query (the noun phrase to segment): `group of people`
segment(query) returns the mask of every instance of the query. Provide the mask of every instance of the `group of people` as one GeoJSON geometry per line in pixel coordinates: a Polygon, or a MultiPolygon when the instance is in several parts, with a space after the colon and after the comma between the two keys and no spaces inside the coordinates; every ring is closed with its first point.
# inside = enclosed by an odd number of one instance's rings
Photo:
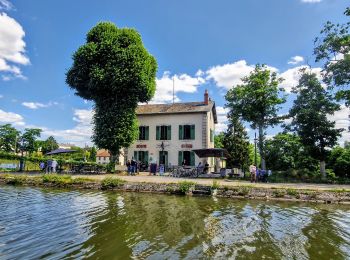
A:
{"type": "Polygon", "coordinates": [[[47,162],[41,161],[39,164],[39,166],[41,171],[45,171],[47,173],[56,173],[58,165],[58,162],[54,159],[52,160],[50,159],[46,161],[47,162]]]}
{"type": "Polygon", "coordinates": [[[271,170],[263,170],[258,168],[254,165],[251,165],[249,168],[250,173],[251,177],[251,182],[259,182],[259,181],[263,182],[267,182],[267,178],[272,174],[271,170]]]}
{"type": "Polygon", "coordinates": [[[133,157],[130,161],[129,159],[126,164],[127,168],[128,175],[136,175],[136,173],[138,173],[141,169],[142,171],[141,167],[142,168],[148,167],[142,163],[135,160],[134,159],[133,157]]]}
{"type": "Polygon", "coordinates": [[[197,169],[198,173],[203,174],[201,173],[205,174],[208,173],[209,169],[209,165],[207,161],[205,161],[202,165],[202,162],[199,162],[198,166],[197,164],[197,169]]]}

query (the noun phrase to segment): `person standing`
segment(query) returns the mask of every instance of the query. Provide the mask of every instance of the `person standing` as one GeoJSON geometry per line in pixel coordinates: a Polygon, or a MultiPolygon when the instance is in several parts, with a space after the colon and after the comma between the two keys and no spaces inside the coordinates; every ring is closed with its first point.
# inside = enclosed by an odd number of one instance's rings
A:
{"type": "Polygon", "coordinates": [[[129,159],[126,164],[127,168],[128,175],[132,174],[131,173],[131,163],[129,159]]]}
{"type": "Polygon", "coordinates": [[[56,160],[54,159],[52,162],[52,172],[55,173],[56,173],[57,164],[58,164],[56,160]]]}

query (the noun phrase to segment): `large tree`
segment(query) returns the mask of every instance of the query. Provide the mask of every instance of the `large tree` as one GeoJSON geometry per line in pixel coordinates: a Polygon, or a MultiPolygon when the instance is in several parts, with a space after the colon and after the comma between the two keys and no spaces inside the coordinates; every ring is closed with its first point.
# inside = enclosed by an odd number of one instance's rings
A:
{"type": "Polygon", "coordinates": [[[303,69],[301,77],[297,86],[293,88],[293,92],[297,94],[297,97],[290,111],[290,116],[292,117],[291,128],[293,130],[299,135],[300,139],[312,157],[320,161],[320,170],[323,178],[325,178],[325,163],[329,148],[331,148],[337,144],[337,140],[341,133],[342,129],[335,129],[335,122],[331,121],[326,117],[329,115],[333,115],[335,111],[339,110],[339,105],[334,101],[332,96],[322,85],[315,74],[303,69]]]}
{"type": "Polygon", "coordinates": [[[21,150],[26,152],[30,155],[35,151],[37,151],[38,147],[36,140],[40,137],[42,131],[41,129],[33,128],[26,128],[24,132],[21,137],[21,150]]]}
{"type": "MultiPolygon", "coordinates": [[[[336,96],[339,99],[345,99],[347,106],[350,106],[350,21],[344,24],[334,24],[328,20],[321,32],[321,35],[315,39],[315,44],[314,53],[316,57],[316,62],[320,61],[324,61],[324,69],[325,75],[324,80],[328,85],[330,87],[338,86],[338,90],[336,96]]],[[[350,8],[348,7],[344,14],[350,19],[350,8]]]]}
{"type": "Polygon", "coordinates": [[[277,77],[276,73],[271,71],[266,65],[256,65],[255,69],[250,74],[242,79],[243,83],[232,88],[226,93],[226,106],[235,117],[238,117],[250,123],[253,129],[258,129],[259,133],[259,140],[258,145],[261,158],[261,165],[262,169],[266,169],[265,161],[264,148],[265,131],[267,127],[275,125],[281,122],[281,120],[277,114],[281,104],[285,103],[285,96],[281,96],[280,93],[282,90],[279,86],[283,79],[277,77]]]}
{"type": "Polygon", "coordinates": [[[7,152],[16,152],[18,145],[19,140],[20,132],[13,127],[12,128],[11,124],[0,125],[0,150],[7,152]]]}
{"type": "Polygon", "coordinates": [[[77,95],[85,99],[94,101],[94,113],[93,120],[94,126],[93,141],[100,148],[108,149],[112,155],[113,160],[119,152],[120,148],[127,147],[134,141],[137,136],[138,129],[135,111],[139,102],[147,102],[154,96],[156,85],[155,80],[157,67],[157,63],[155,59],[144,47],[140,35],[136,30],[128,28],[117,28],[113,23],[107,22],[101,22],[88,32],[85,44],[80,47],[73,55],[73,64],[67,73],[66,77],[66,81],[69,86],[76,91],[77,95]]]}
{"type": "Polygon", "coordinates": [[[224,146],[227,150],[230,156],[227,160],[228,167],[232,168],[234,167],[243,168],[247,168],[249,163],[249,139],[246,131],[244,127],[240,121],[237,117],[232,117],[234,118],[229,118],[229,122],[227,131],[225,132],[223,142],[224,146]]]}
{"type": "Polygon", "coordinates": [[[46,140],[42,142],[42,153],[45,154],[51,151],[59,148],[59,146],[56,140],[53,136],[49,136],[46,140]]]}

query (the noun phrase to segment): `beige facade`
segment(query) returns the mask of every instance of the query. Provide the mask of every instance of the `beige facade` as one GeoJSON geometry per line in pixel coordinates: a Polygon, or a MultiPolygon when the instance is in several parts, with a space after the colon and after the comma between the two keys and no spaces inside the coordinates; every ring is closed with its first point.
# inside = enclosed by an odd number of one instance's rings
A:
{"type": "Polygon", "coordinates": [[[196,102],[176,104],[146,105],[138,107],[137,116],[140,128],[140,132],[144,132],[139,137],[140,140],[135,141],[127,150],[127,159],[131,160],[133,158],[148,164],[152,162],[159,164],[164,164],[168,167],[180,165],[184,162],[188,165],[195,166],[200,162],[204,163],[206,160],[211,166],[215,164],[214,160],[206,158],[198,158],[192,151],[193,149],[214,148],[214,137],[216,117],[215,103],[207,99],[202,102],[196,102]]]}

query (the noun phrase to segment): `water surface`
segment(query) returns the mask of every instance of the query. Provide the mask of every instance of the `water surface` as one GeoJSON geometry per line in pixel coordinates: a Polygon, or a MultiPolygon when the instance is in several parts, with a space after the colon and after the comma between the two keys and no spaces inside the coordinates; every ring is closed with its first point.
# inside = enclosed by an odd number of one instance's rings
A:
{"type": "Polygon", "coordinates": [[[70,259],[74,258],[107,259],[270,259],[350,259],[350,207],[337,205],[285,203],[245,200],[220,199],[205,197],[196,197],[133,193],[124,193],[89,191],[74,191],[4,186],[0,186],[0,259],[70,259]]]}

